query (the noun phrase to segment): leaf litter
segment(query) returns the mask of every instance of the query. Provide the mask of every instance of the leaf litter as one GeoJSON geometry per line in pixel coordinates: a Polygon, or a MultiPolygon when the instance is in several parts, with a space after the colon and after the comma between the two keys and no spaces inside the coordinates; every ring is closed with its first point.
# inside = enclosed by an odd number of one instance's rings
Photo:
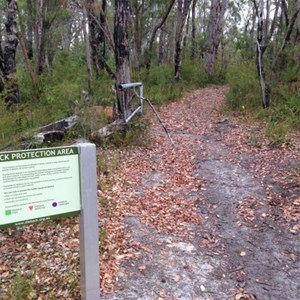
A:
{"type": "MultiPolygon", "coordinates": [[[[222,116],[225,88],[221,87],[211,87],[195,91],[186,95],[179,101],[160,108],[160,113],[176,144],[173,148],[155,119],[151,116],[151,144],[148,148],[136,147],[114,150],[105,150],[105,170],[99,169],[98,189],[100,234],[99,250],[101,255],[100,284],[103,296],[118,295],[118,286],[122,276],[127,279],[128,262],[137,261],[136,269],[140,277],[146,276],[157,250],[150,242],[153,235],[158,246],[164,247],[166,240],[168,244],[161,253],[170,259],[170,264],[175,259],[174,252],[184,250],[188,259],[195,254],[213,258],[218,264],[211,263],[215,270],[208,265],[206,275],[219,280],[224,286],[217,285],[213,288],[205,281],[199,283],[199,289],[187,294],[185,299],[192,299],[190,295],[198,295],[199,299],[218,299],[218,295],[223,295],[221,299],[256,299],[257,290],[245,285],[247,264],[243,265],[244,260],[251,260],[254,249],[236,249],[236,267],[229,260],[231,253],[226,253],[230,248],[223,239],[215,222],[227,223],[220,212],[212,214],[220,204],[206,204],[207,199],[210,195],[210,181],[202,176],[195,176],[199,164],[214,160],[246,168],[260,184],[265,194],[265,199],[251,195],[240,198],[233,209],[237,216],[236,228],[247,229],[252,235],[251,228],[262,228],[279,227],[282,231],[286,230],[299,241],[300,227],[300,159],[300,134],[292,133],[289,144],[276,147],[269,144],[259,126],[243,124],[237,119],[222,116]],[[128,225],[130,219],[138,219],[138,230],[150,239],[138,239],[128,225]],[[228,270],[237,270],[237,276],[226,275],[221,267],[219,275],[215,266],[219,264],[228,270]],[[216,154],[215,145],[222,148],[222,155],[216,154]],[[217,290],[226,289],[226,295],[217,290]]],[[[12,290],[19,274],[32,288],[25,299],[79,299],[79,255],[78,218],[73,218],[28,226],[17,229],[8,229],[0,232],[0,299],[12,299],[12,290]]],[[[296,264],[299,260],[299,253],[285,248],[280,257],[273,258],[280,261],[279,266],[282,270],[283,263],[296,264]]],[[[155,293],[157,299],[176,299],[176,291],[159,288],[155,293]]],[[[171,277],[173,284],[178,285],[185,280],[184,273],[177,270],[171,277]]],[[[193,270],[197,264],[192,260],[183,265],[184,270],[193,270]]],[[[255,284],[268,288],[267,283],[256,278],[255,284]]],[[[103,151],[99,151],[99,156],[103,155],[103,151]]],[[[206,261],[201,261],[201,265],[205,265],[206,261]]]]}

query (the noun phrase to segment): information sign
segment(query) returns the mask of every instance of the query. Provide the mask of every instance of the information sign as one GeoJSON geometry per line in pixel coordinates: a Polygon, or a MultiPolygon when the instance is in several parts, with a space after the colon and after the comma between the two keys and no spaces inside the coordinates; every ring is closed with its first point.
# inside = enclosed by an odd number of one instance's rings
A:
{"type": "Polygon", "coordinates": [[[78,147],[61,147],[55,148],[7,152],[0,152],[0,228],[4,228],[12,226],[19,226],[34,223],[38,221],[61,217],[73,216],[80,214],[81,204],[80,177],[79,156],[78,147]]]}

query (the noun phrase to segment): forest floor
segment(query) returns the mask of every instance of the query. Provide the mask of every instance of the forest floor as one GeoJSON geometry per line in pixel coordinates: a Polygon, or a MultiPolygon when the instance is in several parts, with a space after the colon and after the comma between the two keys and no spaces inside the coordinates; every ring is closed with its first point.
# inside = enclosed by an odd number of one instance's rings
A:
{"type": "Polygon", "coordinates": [[[292,133],[287,144],[279,146],[269,145],[259,125],[249,125],[232,118],[225,118],[222,113],[225,95],[225,87],[208,87],[187,94],[181,101],[164,106],[159,112],[175,142],[174,148],[153,116],[150,130],[151,144],[148,148],[136,148],[119,152],[120,164],[103,190],[101,184],[106,182],[107,171],[101,176],[99,194],[104,204],[100,218],[106,229],[106,247],[103,251],[101,265],[103,299],[245,299],[284,299],[295,300],[300,298],[300,136],[292,133]]]}
{"type": "MultiPolygon", "coordinates": [[[[208,87],[188,93],[179,101],[164,106],[158,111],[176,144],[174,148],[155,117],[151,115],[149,131],[143,141],[148,147],[134,147],[118,150],[99,150],[99,181],[98,192],[100,209],[101,299],[109,300],[114,299],[201,299],[222,300],[275,299],[300,300],[300,134],[290,133],[288,143],[280,146],[271,145],[265,138],[260,125],[247,124],[232,117],[224,117],[223,110],[226,87],[208,87]]],[[[0,299],[66,299],[70,300],[79,299],[79,246],[77,217],[18,228],[0,231],[0,299]]]]}

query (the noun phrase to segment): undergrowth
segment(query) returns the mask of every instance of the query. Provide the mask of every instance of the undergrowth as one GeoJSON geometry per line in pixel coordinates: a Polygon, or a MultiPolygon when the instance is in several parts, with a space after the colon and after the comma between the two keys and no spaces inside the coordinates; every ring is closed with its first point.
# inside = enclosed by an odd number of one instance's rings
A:
{"type": "MultiPolygon", "coordinates": [[[[21,100],[21,104],[7,111],[3,99],[0,99],[0,150],[9,146],[16,147],[20,140],[31,139],[34,131],[43,126],[74,114],[79,115],[80,121],[67,137],[71,139],[78,137],[88,139],[91,132],[100,128],[110,121],[105,115],[94,112],[88,109],[95,106],[112,107],[115,100],[115,95],[112,88],[114,84],[113,80],[104,72],[98,77],[94,76],[92,80],[92,92],[91,99],[87,106],[84,94],[87,90],[87,84],[88,80],[84,55],[79,51],[73,53],[62,51],[56,55],[50,70],[46,70],[33,89],[28,75],[24,67],[20,66],[17,71],[21,100]]],[[[155,105],[160,105],[180,98],[185,91],[204,86],[211,83],[224,83],[224,72],[217,70],[217,75],[213,78],[208,77],[201,62],[186,61],[182,67],[183,82],[179,83],[174,79],[174,68],[172,64],[153,65],[150,70],[142,69],[138,73],[132,69],[132,81],[142,81],[144,85],[144,95],[152,100],[155,105]]],[[[140,143],[142,133],[147,126],[142,122],[138,122],[130,125],[126,133],[117,134],[111,139],[116,146],[140,143]]]]}
{"type": "Polygon", "coordinates": [[[270,144],[280,144],[289,142],[288,135],[290,130],[300,130],[300,76],[299,72],[291,67],[281,70],[280,74],[275,74],[272,82],[270,98],[270,107],[262,110],[260,88],[255,62],[244,62],[229,67],[226,78],[229,89],[227,96],[227,109],[232,112],[251,122],[254,120],[262,122],[264,129],[265,137],[269,140],[270,144]]]}

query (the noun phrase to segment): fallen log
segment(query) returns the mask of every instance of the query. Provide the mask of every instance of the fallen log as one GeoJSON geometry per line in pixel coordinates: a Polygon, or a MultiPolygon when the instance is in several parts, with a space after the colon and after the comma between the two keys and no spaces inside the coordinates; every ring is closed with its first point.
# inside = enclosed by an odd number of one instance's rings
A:
{"type": "Polygon", "coordinates": [[[65,118],[47,125],[40,128],[38,133],[35,137],[38,143],[43,143],[49,141],[60,140],[64,137],[68,130],[69,130],[77,124],[80,118],[76,115],[74,115],[67,118],[65,118]]]}
{"type": "Polygon", "coordinates": [[[98,130],[91,133],[91,139],[94,140],[106,138],[111,136],[116,132],[124,131],[126,129],[127,125],[125,121],[119,119],[98,130]]]}

